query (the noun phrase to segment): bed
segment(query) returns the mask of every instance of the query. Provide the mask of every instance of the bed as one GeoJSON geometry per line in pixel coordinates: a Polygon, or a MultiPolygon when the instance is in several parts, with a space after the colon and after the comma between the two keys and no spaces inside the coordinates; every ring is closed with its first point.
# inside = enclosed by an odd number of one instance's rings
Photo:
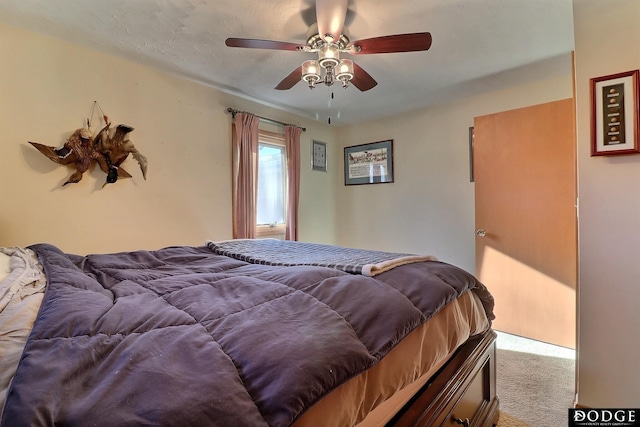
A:
{"type": "Polygon", "coordinates": [[[176,246],[155,250],[86,255],[69,254],[50,244],[39,244],[24,248],[3,248],[0,252],[0,426],[80,425],[255,426],[488,426],[496,423],[498,402],[495,392],[495,334],[491,329],[493,299],[486,287],[466,271],[431,257],[358,250],[306,243],[262,239],[209,242],[202,246],[176,246]]]}

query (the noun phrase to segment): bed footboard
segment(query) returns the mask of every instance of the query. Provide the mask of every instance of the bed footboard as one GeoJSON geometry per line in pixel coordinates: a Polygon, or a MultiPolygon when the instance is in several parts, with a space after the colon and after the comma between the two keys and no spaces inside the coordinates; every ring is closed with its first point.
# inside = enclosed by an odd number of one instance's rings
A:
{"type": "Polygon", "coordinates": [[[496,394],[496,333],[490,330],[482,335],[469,340],[459,348],[454,356],[405,406],[387,425],[397,427],[465,426],[486,427],[496,425],[498,418],[498,398],[496,394]]]}

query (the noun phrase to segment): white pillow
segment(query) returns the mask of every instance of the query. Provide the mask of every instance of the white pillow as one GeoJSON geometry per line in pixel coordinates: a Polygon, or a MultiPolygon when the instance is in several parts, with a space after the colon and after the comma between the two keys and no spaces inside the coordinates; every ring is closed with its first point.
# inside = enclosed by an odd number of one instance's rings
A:
{"type": "Polygon", "coordinates": [[[8,275],[11,271],[10,266],[11,257],[3,252],[4,248],[0,248],[0,281],[4,280],[8,275]]]}

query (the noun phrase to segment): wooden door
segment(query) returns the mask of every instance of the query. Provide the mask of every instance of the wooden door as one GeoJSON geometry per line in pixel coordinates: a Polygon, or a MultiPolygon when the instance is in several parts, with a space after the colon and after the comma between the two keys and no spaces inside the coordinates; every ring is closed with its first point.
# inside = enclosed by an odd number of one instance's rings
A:
{"type": "Polygon", "coordinates": [[[476,273],[480,280],[488,286],[496,300],[494,329],[575,349],[576,328],[577,239],[575,135],[573,99],[559,101],[480,117],[474,120],[474,158],[476,241],[476,273]]]}

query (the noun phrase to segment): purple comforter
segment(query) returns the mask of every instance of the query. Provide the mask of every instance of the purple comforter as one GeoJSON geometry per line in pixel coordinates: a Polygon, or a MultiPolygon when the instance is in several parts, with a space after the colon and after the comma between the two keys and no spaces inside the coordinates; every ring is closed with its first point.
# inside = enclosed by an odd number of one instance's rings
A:
{"type": "Polygon", "coordinates": [[[407,334],[460,294],[470,290],[479,294],[491,319],[493,300],[483,285],[463,270],[441,262],[425,262],[400,266],[373,279],[323,267],[281,267],[257,265],[215,254],[206,247],[172,247],[156,250],[81,257],[64,253],[52,245],[33,245],[49,280],[44,300],[8,394],[0,423],[3,427],[36,426],[287,426],[333,388],[374,365],[407,334]]]}

